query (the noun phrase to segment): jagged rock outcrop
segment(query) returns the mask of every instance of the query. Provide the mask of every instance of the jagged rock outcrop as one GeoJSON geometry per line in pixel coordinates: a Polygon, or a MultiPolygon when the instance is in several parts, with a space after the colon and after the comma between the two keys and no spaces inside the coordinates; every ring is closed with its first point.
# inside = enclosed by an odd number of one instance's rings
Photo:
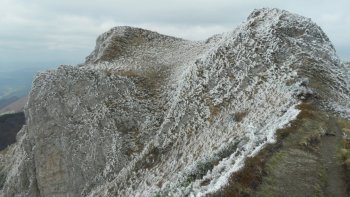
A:
{"type": "Polygon", "coordinates": [[[212,37],[202,42],[195,42],[162,35],[146,30],[128,27],[116,27],[97,38],[96,48],[87,58],[85,63],[78,66],[61,66],[57,69],[41,73],[35,79],[26,110],[27,124],[17,136],[18,141],[14,149],[15,156],[9,161],[8,172],[3,192],[7,196],[150,196],[160,194],[171,194],[175,196],[204,195],[216,190],[226,184],[227,177],[242,166],[246,157],[255,154],[267,143],[273,142],[276,129],[284,126],[298,114],[296,104],[314,98],[325,108],[340,112],[345,116],[349,116],[349,77],[344,74],[346,69],[337,56],[333,46],[321,29],[309,19],[277,9],[260,9],[253,12],[246,21],[233,31],[212,37]]]}

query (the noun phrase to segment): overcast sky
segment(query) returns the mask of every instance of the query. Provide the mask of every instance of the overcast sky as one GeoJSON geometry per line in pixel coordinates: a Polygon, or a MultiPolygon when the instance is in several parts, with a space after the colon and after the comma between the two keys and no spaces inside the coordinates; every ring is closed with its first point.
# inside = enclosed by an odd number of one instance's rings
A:
{"type": "Polygon", "coordinates": [[[180,0],[173,1],[165,0],[93,0],[0,0],[0,70],[27,67],[53,67],[63,64],[74,64],[83,62],[85,57],[93,50],[97,36],[115,26],[124,25],[140,27],[156,31],[161,33],[193,40],[202,40],[214,34],[230,31],[247,18],[251,11],[256,8],[269,7],[274,7],[288,10],[310,18],[318,24],[326,33],[334,44],[340,57],[345,60],[350,60],[350,0],[344,0],[292,0],[288,1],[276,0],[180,0]]]}

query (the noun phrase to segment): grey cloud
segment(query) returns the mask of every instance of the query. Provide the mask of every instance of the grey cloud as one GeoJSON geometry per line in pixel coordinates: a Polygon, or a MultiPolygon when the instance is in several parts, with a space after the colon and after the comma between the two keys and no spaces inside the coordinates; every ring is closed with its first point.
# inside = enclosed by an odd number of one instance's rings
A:
{"type": "Polygon", "coordinates": [[[0,10],[0,24],[1,28],[0,35],[0,67],[21,65],[25,62],[49,62],[52,57],[52,62],[63,61],[60,63],[75,63],[82,62],[85,56],[93,49],[96,37],[113,26],[122,25],[136,26],[153,30],[162,33],[194,40],[202,40],[214,34],[232,30],[247,17],[254,8],[269,7],[275,7],[288,10],[310,18],[323,28],[333,42],[342,58],[350,60],[350,14],[347,10],[350,6],[350,2],[343,0],[326,1],[318,0],[305,1],[301,0],[288,1],[268,0],[263,1],[259,0],[244,1],[234,0],[179,0],[175,1],[161,0],[138,1],[134,0],[123,1],[107,0],[94,1],[90,0],[65,0],[57,1],[23,0],[3,0],[0,10]]]}

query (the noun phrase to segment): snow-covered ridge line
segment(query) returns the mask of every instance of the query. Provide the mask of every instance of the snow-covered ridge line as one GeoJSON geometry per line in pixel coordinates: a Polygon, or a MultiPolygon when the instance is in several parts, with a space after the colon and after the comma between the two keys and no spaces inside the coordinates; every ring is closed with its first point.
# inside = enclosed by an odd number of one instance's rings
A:
{"type": "MultiPolygon", "coordinates": [[[[213,185],[208,185],[208,189],[203,192],[199,190],[197,192],[194,188],[194,192],[189,196],[204,196],[219,190],[224,186],[228,184],[228,180],[233,173],[241,169],[244,165],[245,160],[247,157],[251,157],[258,153],[262,149],[263,149],[266,144],[275,142],[275,132],[279,129],[290,126],[287,124],[296,118],[300,111],[294,107],[297,106],[292,106],[283,116],[276,120],[274,120],[263,128],[264,132],[267,133],[267,138],[263,139],[257,138],[255,134],[253,125],[248,128],[252,130],[246,135],[250,139],[242,148],[242,150],[238,150],[228,158],[219,163],[212,171],[212,173],[208,173],[204,178],[208,179],[214,173],[219,171],[223,168],[228,168],[229,170],[224,174],[217,178],[217,182],[213,185]],[[238,151],[241,151],[241,154],[237,155],[238,151]]],[[[195,187],[199,187],[201,183],[194,183],[195,187]]]]}
{"type": "Polygon", "coordinates": [[[49,196],[57,195],[70,196],[151,196],[159,194],[170,194],[174,196],[201,196],[217,190],[227,183],[227,178],[234,172],[241,168],[247,156],[254,155],[267,143],[273,143],[276,130],[286,125],[300,113],[294,106],[309,99],[317,99],[324,107],[339,106],[349,109],[349,79],[344,74],[345,67],[338,58],[330,41],[318,26],[309,19],[279,9],[260,9],[255,11],[241,25],[231,32],[217,35],[202,42],[194,42],[162,35],[151,31],[128,27],[116,27],[97,38],[96,47],[85,63],[78,66],[61,66],[57,69],[42,73],[35,79],[26,111],[27,125],[20,133],[18,143],[15,148],[15,156],[9,163],[9,171],[3,191],[6,195],[49,196]]]}

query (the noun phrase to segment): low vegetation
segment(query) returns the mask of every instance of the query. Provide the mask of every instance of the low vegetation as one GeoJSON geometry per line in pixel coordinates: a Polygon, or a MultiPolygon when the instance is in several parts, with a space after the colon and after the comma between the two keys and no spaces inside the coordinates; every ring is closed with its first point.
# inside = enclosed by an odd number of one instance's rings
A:
{"type": "MultiPolygon", "coordinates": [[[[323,155],[322,146],[326,146],[322,142],[322,138],[331,138],[340,133],[333,133],[334,121],[337,120],[343,131],[348,133],[349,138],[344,138],[339,153],[346,169],[348,177],[350,177],[350,122],[346,120],[340,119],[335,117],[331,114],[318,109],[311,103],[305,103],[298,106],[301,111],[296,120],[292,121],[288,127],[278,130],[276,134],[277,142],[273,144],[269,144],[255,156],[246,160],[245,165],[241,170],[233,174],[230,179],[228,185],[221,190],[208,196],[282,196],[288,193],[293,193],[297,196],[324,196],[326,193],[325,189],[330,177],[327,177],[327,167],[324,163],[323,157],[328,157],[328,155],[323,155]]],[[[339,146],[336,144],[331,144],[328,146],[339,146]]],[[[350,178],[347,178],[349,186],[350,178]]]]}
{"type": "Polygon", "coordinates": [[[349,194],[350,192],[350,123],[348,120],[342,119],[338,119],[337,123],[338,123],[339,126],[343,133],[343,138],[340,145],[339,146],[338,156],[341,160],[345,171],[346,176],[347,190],[349,194]]]}
{"type": "Polygon", "coordinates": [[[23,112],[18,113],[1,115],[0,118],[0,150],[4,149],[8,146],[16,141],[16,136],[19,131],[25,123],[25,116],[23,112]]]}
{"type": "MultiPolygon", "coordinates": [[[[1,171],[0,173],[0,191],[3,187],[6,179],[6,177],[1,171]]],[[[2,170],[1,168],[0,171],[2,170]]]]}
{"type": "Polygon", "coordinates": [[[9,149],[5,149],[5,150],[0,151],[0,191],[1,191],[3,187],[6,180],[6,174],[4,168],[5,168],[4,163],[4,159],[6,154],[8,150],[9,149]]]}

